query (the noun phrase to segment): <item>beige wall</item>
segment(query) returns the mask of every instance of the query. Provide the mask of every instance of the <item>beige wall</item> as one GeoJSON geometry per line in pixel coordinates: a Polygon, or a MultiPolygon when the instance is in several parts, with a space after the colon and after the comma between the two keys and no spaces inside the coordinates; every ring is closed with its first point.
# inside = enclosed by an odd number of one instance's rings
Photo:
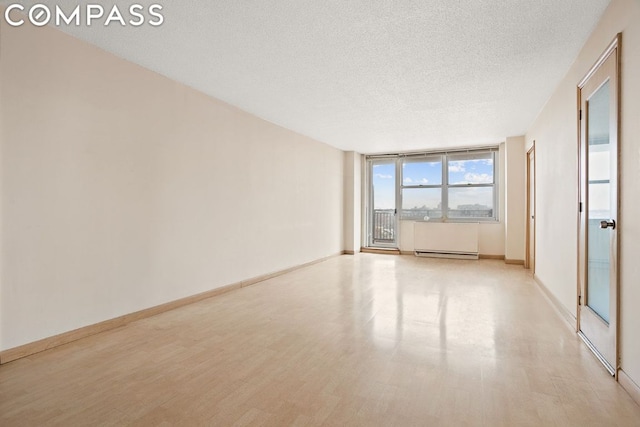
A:
{"type": "Polygon", "coordinates": [[[352,151],[344,153],[345,158],[344,163],[344,250],[349,253],[353,252],[356,253],[360,251],[361,245],[361,217],[362,219],[361,204],[362,172],[361,168],[362,160],[361,155],[352,151]]]}
{"type": "Polygon", "coordinates": [[[524,261],[525,248],[526,186],[526,172],[525,167],[526,163],[525,140],[524,136],[506,138],[505,147],[506,168],[505,191],[506,204],[505,209],[505,259],[513,261],[524,261]]]}
{"type": "Polygon", "coordinates": [[[50,28],[12,28],[0,24],[0,88],[2,204],[0,346],[2,350],[152,306],[339,253],[343,248],[343,155],[341,151],[256,118],[237,109],[111,55],[50,28]]]}
{"type": "Polygon", "coordinates": [[[526,136],[527,149],[536,141],[536,188],[537,205],[536,236],[536,274],[572,315],[576,316],[577,214],[577,159],[576,86],[619,31],[623,34],[622,44],[621,181],[621,210],[619,220],[620,243],[621,351],[621,367],[636,384],[640,384],[640,341],[637,336],[640,325],[640,288],[639,284],[640,272],[640,202],[637,185],[640,180],[640,90],[640,2],[633,0],[613,0],[568,73],[544,108],[526,136]]]}

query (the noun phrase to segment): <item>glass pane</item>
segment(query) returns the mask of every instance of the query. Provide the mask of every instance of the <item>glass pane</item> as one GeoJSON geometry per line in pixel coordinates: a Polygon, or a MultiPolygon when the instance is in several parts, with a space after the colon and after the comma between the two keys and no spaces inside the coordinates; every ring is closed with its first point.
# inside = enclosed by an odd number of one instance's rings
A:
{"type": "Polygon", "coordinates": [[[404,188],[402,191],[402,210],[401,219],[420,220],[428,220],[442,217],[441,200],[441,196],[442,192],[441,188],[404,188]]]}
{"type": "Polygon", "coordinates": [[[373,244],[378,243],[389,244],[395,242],[396,231],[395,230],[396,218],[395,220],[396,186],[395,178],[396,174],[396,167],[395,162],[386,161],[372,164],[372,182],[373,186],[372,199],[372,204],[374,208],[372,226],[372,232],[373,244]]]}
{"type": "Polygon", "coordinates": [[[469,154],[449,156],[448,165],[448,181],[449,185],[471,184],[494,184],[494,153],[488,151],[487,153],[469,154]]]}
{"type": "Polygon", "coordinates": [[[436,159],[406,160],[403,163],[403,178],[402,183],[404,186],[433,185],[441,185],[442,181],[442,162],[440,158],[436,159]]]}
{"type": "Polygon", "coordinates": [[[448,218],[494,218],[493,207],[493,187],[461,187],[459,188],[450,188],[448,193],[449,201],[448,218]]]}
{"type": "Polygon", "coordinates": [[[373,164],[373,203],[374,209],[395,209],[395,163],[386,163],[382,164],[373,164]]]}
{"type": "Polygon", "coordinates": [[[611,219],[610,200],[610,107],[610,89],[608,81],[590,98],[587,105],[588,134],[588,208],[587,212],[588,226],[587,251],[588,255],[587,266],[587,305],[599,315],[605,321],[609,322],[610,268],[610,229],[600,229],[600,221],[611,219]]]}

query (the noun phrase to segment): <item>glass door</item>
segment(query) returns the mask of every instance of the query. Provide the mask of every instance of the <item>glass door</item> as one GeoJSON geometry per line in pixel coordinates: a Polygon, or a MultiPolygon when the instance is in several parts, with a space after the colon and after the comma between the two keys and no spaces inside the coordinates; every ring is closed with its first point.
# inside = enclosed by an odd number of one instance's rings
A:
{"type": "Polygon", "coordinates": [[[611,199],[611,150],[611,145],[609,128],[610,114],[609,107],[610,89],[610,82],[606,81],[587,101],[587,198],[588,202],[586,211],[587,219],[587,274],[585,304],[605,322],[610,323],[610,296],[611,280],[610,276],[611,266],[611,246],[610,231],[608,227],[601,228],[602,221],[606,223],[612,218],[611,199]]]}
{"type": "Polygon", "coordinates": [[[395,159],[373,159],[369,161],[370,191],[369,234],[369,246],[374,247],[390,247],[397,248],[398,225],[396,184],[397,174],[397,163],[395,159]]]}
{"type": "Polygon", "coordinates": [[[581,123],[580,153],[581,163],[580,262],[579,313],[579,329],[581,336],[613,376],[617,374],[617,306],[618,284],[617,272],[618,256],[617,250],[618,162],[618,141],[617,137],[618,115],[617,90],[617,48],[612,48],[580,87],[581,123]]]}

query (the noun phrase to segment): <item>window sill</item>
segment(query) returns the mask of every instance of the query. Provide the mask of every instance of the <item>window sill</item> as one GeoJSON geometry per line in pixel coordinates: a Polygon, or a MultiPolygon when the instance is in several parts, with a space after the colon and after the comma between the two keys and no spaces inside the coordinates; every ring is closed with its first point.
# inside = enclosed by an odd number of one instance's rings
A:
{"type": "Polygon", "coordinates": [[[434,219],[430,220],[408,219],[400,219],[400,221],[410,222],[439,223],[469,223],[492,224],[499,224],[502,222],[498,219],[490,219],[472,218],[467,219],[434,219]]]}

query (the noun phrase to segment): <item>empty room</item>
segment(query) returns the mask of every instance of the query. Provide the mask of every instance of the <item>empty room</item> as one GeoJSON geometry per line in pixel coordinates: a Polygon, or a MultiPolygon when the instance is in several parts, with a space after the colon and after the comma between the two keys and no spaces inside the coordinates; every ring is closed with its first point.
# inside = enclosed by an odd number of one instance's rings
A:
{"type": "Polygon", "coordinates": [[[317,1],[14,1],[0,0],[0,426],[209,426],[640,426],[640,191],[640,0],[317,1]]]}

